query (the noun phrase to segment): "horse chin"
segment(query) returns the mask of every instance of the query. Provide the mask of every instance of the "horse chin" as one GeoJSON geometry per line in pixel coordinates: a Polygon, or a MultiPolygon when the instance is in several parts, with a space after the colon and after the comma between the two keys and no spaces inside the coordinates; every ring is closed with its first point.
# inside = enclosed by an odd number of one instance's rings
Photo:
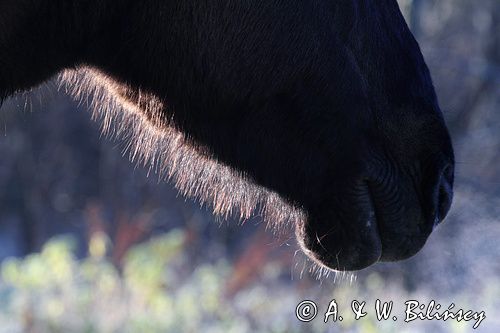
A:
{"type": "Polygon", "coordinates": [[[373,212],[367,212],[367,214],[361,214],[356,218],[353,217],[350,224],[351,228],[347,228],[337,221],[330,224],[329,231],[314,222],[307,221],[302,225],[296,227],[296,238],[304,253],[315,263],[332,270],[341,271],[355,271],[363,269],[372,265],[379,261],[382,255],[382,243],[378,229],[377,221],[373,212]],[[355,224],[359,227],[359,231],[355,231],[355,224]]]}

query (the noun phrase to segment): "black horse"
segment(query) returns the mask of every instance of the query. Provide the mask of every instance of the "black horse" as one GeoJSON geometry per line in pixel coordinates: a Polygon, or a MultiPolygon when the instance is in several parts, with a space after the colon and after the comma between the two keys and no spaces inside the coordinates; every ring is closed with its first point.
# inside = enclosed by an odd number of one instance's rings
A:
{"type": "Polygon", "coordinates": [[[0,0],[0,98],[34,86],[60,73],[75,95],[93,98],[94,111],[103,118],[104,128],[129,139],[131,155],[168,176],[183,193],[213,204],[215,212],[226,214],[238,212],[246,219],[258,208],[276,228],[293,222],[298,240],[306,254],[317,263],[334,269],[358,270],[377,262],[404,259],[418,252],[435,226],[445,217],[451,205],[454,162],[452,146],[436,97],[430,75],[418,46],[407,26],[395,0],[252,0],[146,0],[142,1],[82,0],[0,0]]]}

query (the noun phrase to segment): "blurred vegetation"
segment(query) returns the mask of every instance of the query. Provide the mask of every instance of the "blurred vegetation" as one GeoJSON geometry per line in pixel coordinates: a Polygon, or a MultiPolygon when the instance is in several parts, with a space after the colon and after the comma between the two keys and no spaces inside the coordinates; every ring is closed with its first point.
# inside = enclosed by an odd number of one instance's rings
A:
{"type": "MultiPolygon", "coordinates": [[[[105,235],[96,233],[89,242],[89,256],[78,261],[74,253],[74,240],[70,237],[58,237],[48,242],[40,253],[32,254],[23,259],[8,258],[1,264],[0,303],[0,332],[170,332],[320,332],[327,331],[358,332],[411,332],[468,332],[474,323],[418,321],[410,325],[403,323],[403,299],[418,299],[422,302],[430,302],[431,295],[409,293],[400,282],[385,280],[379,273],[370,273],[361,283],[339,283],[333,292],[307,291],[308,297],[313,296],[319,310],[317,319],[310,324],[301,324],[294,316],[294,308],[305,295],[304,290],[294,283],[281,283],[277,278],[283,268],[276,262],[266,263],[258,282],[250,284],[229,295],[227,287],[235,275],[235,269],[224,259],[193,268],[187,260],[186,249],[186,234],[178,229],[133,247],[127,253],[119,269],[106,256],[110,243],[105,235]],[[378,322],[372,306],[378,297],[384,301],[395,300],[394,311],[401,319],[397,324],[391,320],[378,322]],[[334,297],[337,301],[344,321],[323,323],[323,317],[329,303],[334,297]],[[370,315],[356,322],[350,310],[350,300],[368,301],[365,309],[370,315]]],[[[492,283],[478,294],[472,296],[465,291],[455,294],[452,300],[441,300],[469,306],[499,305],[500,285],[492,283]]]]}

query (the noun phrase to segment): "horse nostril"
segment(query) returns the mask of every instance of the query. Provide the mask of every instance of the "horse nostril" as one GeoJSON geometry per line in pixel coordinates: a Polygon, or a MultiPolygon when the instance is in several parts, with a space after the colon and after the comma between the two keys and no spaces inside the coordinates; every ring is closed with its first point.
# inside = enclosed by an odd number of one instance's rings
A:
{"type": "Polygon", "coordinates": [[[448,165],[443,171],[439,180],[437,191],[438,191],[437,196],[436,208],[435,225],[436,225],[443,221],[449,210],[451,206],[453,194],[453,169],[451,165],[448,165]]]}

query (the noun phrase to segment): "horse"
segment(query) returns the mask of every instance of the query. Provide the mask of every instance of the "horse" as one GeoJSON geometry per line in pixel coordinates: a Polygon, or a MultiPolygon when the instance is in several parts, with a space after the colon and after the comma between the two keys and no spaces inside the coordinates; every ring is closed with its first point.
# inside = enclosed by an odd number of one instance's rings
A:
{"type": "Polygon", "coordinates": [[[216,0],[143,0],[2,0],[0,4],[0,100],[58,76],[65,89],[78,99],[89,99],[95,117],[101,118],[104,131],[125,138],[132,159],[164,175],[185,195],[212,205],[215,213],[225,216],[236,214],[243,220],[259,213],[275,231],[291,225],[304,253],[316,264],[332,270],[359,270],[381,261],[394,261],[409,258],[420,250],[433,230],[445,217],[451,206],[453,192],[454,162],[452,143],[442,115],[429,71],[417,42],[410,31],[395,0],[286,0],[216,0]]]}

